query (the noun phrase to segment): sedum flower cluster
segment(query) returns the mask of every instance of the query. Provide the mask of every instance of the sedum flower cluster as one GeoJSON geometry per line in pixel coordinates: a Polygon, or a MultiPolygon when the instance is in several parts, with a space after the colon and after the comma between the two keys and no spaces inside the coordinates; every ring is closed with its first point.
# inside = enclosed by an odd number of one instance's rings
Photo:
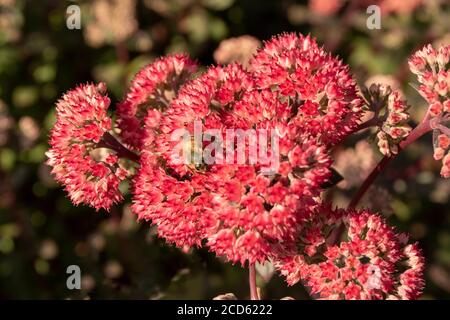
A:
{"type": "Polygon", "coordinates": [[[441,47],[437,50],[430,45],[427,45],[412,56],[409,61],[410,71],[416,75],[420,84],[418,91],[424,97],[428,104],[428,114],[431,118],[430,123],[433,133],[434,158],[437,160],[442,160],[442,164],[441,175],[445,178],[450,178],[450,103],[450,73],[449,69],[450,59],[450,45],[441,47]]]}
{"type": "MultiPolygon", "coordinates": [[[[108,209],[123,198],[119,186],[124,179],[130,178],[132,194],[132,210],[139,220],[149,221],[156,226],[160,237],[184,250],[194,247],[205,247],[225,260],[245,266],[272,260],[290,285],[302,280],[317,297],[328,299],[414,299],[420,294],[422,287],[423,258],[416,244],[407,244],[407,237],[390,228],[381,216],[366,210],[331,209],[331,205],[323,203],[322,194],[326,187],[333,184],[332,150],[358,128],[363,114],[363,99],[347,66],[320,47],[312,37],[292,33],[280,35],[266,42],[248,62],[245,67],[237,62],[224,66],[212,66],[202,73],[197,71],[197,64],[184,54],[163,57],[144,67],[133,79],[124,100],[117,105],[114,123],[108,112],[110,101],[106,95],[105,85],[82,85],[66,93],[57,104],[57,120],[51,133],[48,161],[58,182],[64,186],[74,204],[85,203],[97,209],[108,209]],[[271,132],[273,140],[267,141],[269,151],[261,146],[261,137],[241,143],[231,134],[237,130],[271,132]],[[214,142],[226,149],[226,154],[213,150],[215,162],[195,161],[198,154],[203,156],[213,138],[205,134],[200,142],[195,137],[197,130],[214,134],[214,142]],[[276,164],[267,172],[265,159],[244,157],[244,161],[237,161],[242,154],[249,155],[252,149],[276,158],[276,164]],[[345,239],[336,243],[330,241],[331,233],[342,224],[347,230],[345,239]],[[192,138],[181,141],[172,138],[181,131],[192,138]]],[[[442,62],[448,63],[448,49],[445,60],[439,54],[431,62],[429,53],[416,54],[411,63],[423,84],[421,91],[430,103],[433,116],[446,118],[448,110],[448,90],[441,83],[449,80],[442,62]]],[[[386,116],[379,132],[379,144],[384,153],[395,152],[395,144],[407,136],[410,130],[406,106],[397,93],[377,86],[379,96],[383,96],[386,116]]],[[[448,132],[437,126],[440,131],[435,156],[448,160],[449,141],[442,137],[448,132]]],[[[443,176],[448,175],[448,168],[443,170],[443,176]]]]}

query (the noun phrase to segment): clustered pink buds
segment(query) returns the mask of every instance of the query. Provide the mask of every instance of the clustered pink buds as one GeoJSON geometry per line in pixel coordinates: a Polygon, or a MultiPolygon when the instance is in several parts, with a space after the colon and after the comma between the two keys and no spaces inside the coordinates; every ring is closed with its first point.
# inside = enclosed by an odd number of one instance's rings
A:
{"type": "Polygon", "coordinates": [[[425,98],[429,105],[428,112],[430,119],[430,125],[433,130],[434,140],[434,158],[437,160],[442,160],[442,164],[441,175],[446,178],[450,178],[450,152],[449,148],[450,132],[449,124],[450,122],[450,73],[449,69],[450,55],[450,45],[440,47],[437,51],[431,45],[427,45],[412,56],[409,61],[410,71],[417,75],[420,86],[418,90],[421,95],[425,98]]]}
{"type": "Polygon", "coordinates": [[[51,167],[57,181],[64,185],[71,199],[74,204],[86,203],[97,209],[109,209],[111,205],[122,200],[122,195],[119,189],[119,183],[127,177],[127,171],[121,164],[116,154],[108,149],[98,160],[94,155],[94,150],[103,147],[101,138],[111,130],[111,119],[107,113],[110,102],[109,98],[104,95],[106,88],[104,84],[95,85],[89,84],[80,86],[66,93],[58,102],[56,108],[57,119],[50,136],[50,149],[46,154],[48,158],[47,162],[51,167]]]}
{"type": "MultiPolygon", "coordinates": [[[[371,299],[412,299],[418,296],[422,286],[423,259],[416,245],[408,245],[378,216],[367,211],[333,210],[323,204],[321,197],[325,187],[333,183],[331,149],[342,141],[358,127],[363,111],[363,102],[347,66],[326,52],[311,37],[293,34],[280,35],[267,42],[250,60],[246,69],[239,63],[209,68],[195,79],[196,65],[185,55],[166,56],[143,68],[132,81],[126,97],[117,107],[117,124],[113,125],[107,111],[110,101],[105,94],[105,85],[82,85],[64,95],[57,105],[57,120],[51,134],[48,161],[58,182],[63,184],[75,204],[86,203],[97,209],[108,209],[123,198],[118,185],[132,174],[132,210],[139,220],[149,221],[158,227],[158,236],[184,250],[194,247],[203,247],[233,263],[251,265],[273,259],[290,284],[301,280],[306,282],[314,294],[322,298],[371,299]],[[330,232],[342,223],[348,227],[348,241],[337,244],[329,243],[330,232]],[[236,132],[245,132],[242,142],[236,132]],[[129,160],[139,164],[135,171],[129,160]],[[244,136],[255,131],[260,135],[244,136]]],[[[379,144],[384,154],[396,153],[396,145],[409,134],[407,107],[397,92],[378,86],[379,108],[375,112],[380,124],[379,144]]],[[[440,127],[442,132],[437,138],[436,143],[448,168],[448,156],[443,155],[450,145],[446,131],[440,127]]]]}
{"type": "Polygon", "coordinates": [[[369,111],[373,113],[373,117],[369,122],[374,124],[377,128],[377,135],[379,149],[382,154],[389,156],[397,154],[399,149],[399,143],[409,135],[411,128],[408,124],[409,116],[407,103],[403,100],[399,91],[393,89],[389,86],[381,84],[372,84],[369,89],[364,88],[363,92],[369,111]]]}
{"type": "Polygon", "coordinates": [[[301,226],[298,231],[296,245],[290,249],[294,252],[276,259],[276,265],[282,274],[286,276],[287,281],[291,286],[301,280],[309,287],[312,295],[322,299],[414,299],[418,297],[423,287],[422,277],[424,266],[424,260],[416,244],[407,244],[407,237],[402,234],[396,234],[393,229],[387,225],[382,217],[365,210],[361,211],[349,210],[331,210],[329,206],[323,206],[314,216],[310,222],[301,226]],[[330,243],[329,236],[343,223],[347,230],[345,240],[338,244],[330,243]]]}
{"type": "Polygon", "coordinates": [[[445,178],[450,178],[450,149],[449,151],[450,143],[450,134],[446,133],[439,133],[439,128],[435,131],[437,136],[434,140],[434,158],[437,160],[442,160],[443,166],[442,164],[441,175],[445,178]]]}

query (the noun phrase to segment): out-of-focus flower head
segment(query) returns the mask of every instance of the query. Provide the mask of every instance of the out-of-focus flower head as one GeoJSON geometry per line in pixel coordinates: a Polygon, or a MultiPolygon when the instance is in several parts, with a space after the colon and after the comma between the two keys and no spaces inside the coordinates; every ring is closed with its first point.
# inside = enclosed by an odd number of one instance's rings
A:
{"type": "Polygon", "coordinates": [[[247,35],[245,35],[235,38],[231,38],[221,41],[218,48],[214,51],[214,60],[219,64],[225,65],[233,62],[237,62],[241,64],[246,68],[248,68],[249,61],[256,52],[260,45],[261,44],[259,40],[251,36],[247,35]]]}
{"type": "Polygon", "coordinates": [[[237,300],[237,297],[232,293],[225,293],[227,294],[222,294],[217,296],[212,299],[214,300],[237,300]]]}
{"type": "Polygon", "coordinates": [[[344,189],[355,187],[360,185],[377,163],[377,158],[375,152],[367,141],[362,140],[357,143],[354,148],[349,148],[341,151],[337,154],[334,167],[344,178],[337,186],[344,189]]]}
{"type": "Polygon", "coordinates": [[[380,5],[381,5],[381,10],[382,12],[387,14],[392,12],[394,13],[403,14],[407,14],[412,12],[417,9],[420,5],[422,5],[423,0],[405,0],[401,1],[391,0],[383,0],[380,5]]]}
{"type": "Polygon", "coordinates": [[[9,42],[13,42],[18,41],[21,35],[21,31],[20,28],[23,21],[22,12],[21,14],[20,5],[14,0],[0,0],[0,36],[3,41],[9,42]]]}
{"type": "Polygon", "coordinates": [[[333,144],[338,143],[354,129],[362,114],[362,105],[357,93],[355,82],[349,72],[348,67],[319,47],[314,39],[309,36],[298,35],[293,33],[278,36],[265,43],[264,47],[259,51],[251,62],[251,68],[255,75],[256,83],[259,88],[268,88],[281,92],[280,96],[292,106],[292,117],[312,134],[321,136],[322,141],[333,144]]]}
{"type": "Polygon", "coordinates": [[[327,17],[330,16],[335,15],[344,4],[345,0],[309,0],[309,9],[315,13],[321,16],[327,17]]]}
{"type": "Polygon", "coordinates": [[[355,3],[358,7],[365,8],[371,5],[375,5],[379,6],[382,14],[387,15],[393,13],[400,14],[400,15],[413,13],[417,8],[421,6],[424,1],[422,0],[404,0],[400,1],[394,0],[350,0],[355,3]]]}
{"type": "Polygon", "coordinates": [[[308,4],[310,10],[319,15],[327,17],[330,16],[335,15],[344,4],[348,2],[352,9],[365,9],[371,5],[377,5],[383,15],[386,15],[394,13],[403,15],[404,14],[409,14],[413,12],[423,3],[423,0],[404,0],[400,1],[394,0],[309,0],[308,4]]]}
{"type": "Polygon", "coordinates": [[[126,40],[135,33],[138,27],[138,23],[135,16],[136,12],[136,0],[94,0],[91,6],[91,18],[86,26],[84,35],[88,44],[94,47],[102,46],[105,43],[115,44],[120,43],[126,40]]]}
{"type": "Polygon", "coordinates": [[[378,146],[381,153],[388,156],[398,153],[398,144],[409,135],[411,128],[407,123],[410,117],[408,111],[409,107],[406,102],[401,97],[400,93],[383,84],[372,84],[369,89],[364,88],[363,93],[366,100],[366,105],[369,111],[373,113],[373,118],[369,121],[377,127],[377,132],[378,146]]]}
{"type": "Polygon", "coordinates": [[[20,133],[20,141],[23,147],[26,149],[32,146],[36,141],[39,138],[40,132],[39,126],[33,118],[28,116],[25,116],[19,119],[18,125],[20,133]]]}
{"type": "Polygon", "coordinates": [[[56,108],[56,122],[50,134],[50,148],[46,154],[48,158],[47,164],[52,167],[52,172],[58,182],[64,185],[72,201],[76,205],[83,203],[87,204],[98,210],[102,208],[107,210],[115,203],[122,199],[122,195],[119,189],[119,184],[127,175],[127,171],[119,163],[117,155],[111,151],[107,151],[99,160],[95,155],[97,149],[102,147],[102,139],[111,129],[111,120],[107,113],[110,102],[109,98],[105,95],[106,87],[103,83],[97,85],[89,84],[81,85],[65,94],[58,102],[56,108]]]}
{"type": "Polygon", "coordinates": [[[297,243],[291,254],[285,255],[276,261],[276,265],[291,286],[301,280],[310,288],[312,294],[324,299],[416,299],[420,294],[423,287],[423,281],[424,259],[416,244],[407,244],[407,237],[403,234],[396,234],[393,228],[389,227],[382,217],[367,210],[357,211],[349,209],[345,210],[332,210],[328,207],[322,207],[320,213],[314,215],[309,224],[304,224],[299,230],[297,237],[297,243]],[[336,245],[328,243],[328,237],[342,222],[347,229],[347,239],[336,245]]]}
{"type": "Polygon", "coordinates": [[[393,202],[393,197],[386,188],[376,186],[372,186],[367,192],[365,196],[361,200],[361,204],[365,207],[371,208],[372,211],[378,212],[382,212],[384,217],[389,217],[393,212],[392,204],[393,202]]]}
{"type": "Polygon", "coordinates": [[[160,58],[140,70],[132,81],[128,92],[124,101],[117,106],[117,120],[121,136],[124,142],[134,148],[140,149],[144,133],[144,119],[149,113],[154,121],[158,121],[176,95],[183,84],[188,81],[198,66],[185,55],[174,55],[160,58]]]}
{"type": "Polygon", "coordinates": [[[430,125],[433,130],[434,159],[443,161],[443,165],[441,171],[441,175],[445,178],[450,178],[450,152],[449,148],[450,142],[450,73],[449,69],[450,55],[450,45],[442,46],[438,49],[434,49],[431,45],[427,45],[422,49],[416,52],[409,60],[410,69],[417,77],[420,84],[418,91],[425,98],[429,105],[428,112],[430,118],[430,125]]]}

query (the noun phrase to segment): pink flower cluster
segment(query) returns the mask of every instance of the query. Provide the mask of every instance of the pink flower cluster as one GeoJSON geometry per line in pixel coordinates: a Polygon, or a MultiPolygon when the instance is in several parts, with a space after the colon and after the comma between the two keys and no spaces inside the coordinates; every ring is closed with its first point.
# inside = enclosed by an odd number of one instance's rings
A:
{"type": "Polygon", "coordinates": [[[347,7],[348,6],[354,10],[359,8],[364,9],[371,5],[375,5],[379,6],[382,13],[385,14],[390,14],[394,13],[399,14],[409,14],[421,6],[424,1],[422,0],[404,0],[400,1],[396,0],[326,0],[309,0],[309,9],[315,13],[322,16],[330,16],[334,15],[348,2],[347,7]]]}
{"type": "Polygon", "coordinates": [[[361,211],[349,210],[331,210],[329,206],[322,206],[309,223],[305,224],[299,228],[296,245],[289,249],[293,252],[276,259],[276,265],[282,274],[286,276],[287,282],[292,285],[302,280],[314,296],[324,299],[414,299],[418,297],[423,287],[422,277],[424,266],[424,260],[416,244],[407,244],[407,236],[396,234],[393,229],[386,224],[382,217],[365,210],[361,211]],[[329,243],[328,236],[342,224],[346,226],[347,232],[346,239],[339,244],[329,243]]]}
{"type": "Polygon", "coordinates": [[[119,189],[119,183],[127,177],[127,170],[119,163],[117,155],[108,148],[102,159],[96,159],[92,153],[96,149],[103,147],[101,140],[112,129],[111,118],[106,114],[110,103],[109,97],[105,96],[106,86],[102,83],[97,85],[89,84],[80,86],[66,93],[58,102],[56,108],[56,122],[50,136],[50,149],[46,154],[48,158],[47,162],[51,167],[57,181],[64,185],[72,201],[76,205],[83,203],[89,204],[96,209],[109,209],[111,205],[122,200],[122,195],[119,189]]]}
{"type": "Polygon", "coordinates": [[[319,195],[321,184],[327,181],[331,162],[324,146],[317,140],[303,133],[301,128],[288,120],[292,117],[292,110],[288,104],[280,102],[279,94],[268,90],[255,90],[253,78],[238,65],[232,64],[224,68],[219,67],[211,68],[205,74],[184,87],[172,104],[158,129],[160,133],[155,141],[146,141],[146,146],[153,143],[155,152],[143,151],[143,157],[148,157],[148,161],[141,161],[142,167],[136,179],[133,209],[141,219],[151,220],[158,225],[158,235],[182,247],[201,244],[204,239],[208,247],[219,256],[224,256],[232,262],[250,263],[266,261],[272,251],[272,244],[288,240],[295,230],[296,226],[314,203],[311,197],[319,195]],[[171,133],[180,128],[192,129],[192,124],[201,118],[205,129],[218,128],[226,134],[227,128],[260,128],[276,130],[280,135],[280,153],[283,160],[278,171],[272,178],[261,173],[259,164],[252,165],[218,164],[196,166],[187,164],[172,164],[169,158],[176,142],[170,140],[171,133]],[[155,154],[159,154],[168,167],[155,169],[155,154]]]}
{"type": "Polygon", "coordinates": [[[441,175],[446,178],[450,178],[450,130],[449,126],[450,120],[450,73],[449,69],[450,55],[450,45],[440,47],[437,51],[431,45],[427,45],[423,49],[418,51],[409,59],[410,71],[417,75],[420,85],[418,91],[426,100],[429,105],[428,112],[430,118],[430,124],[434,134],[434,156],[436,160],[442,160],[443,165],[441,171],[441,175]]]}
{"type": "Polygon", "coordinates": [[[313,39],[293,34],[286,34],[270,40],[250,63],[249,73],[236,63],[225,67],[212,67],[203,75],[184,86],[170,105],[159,126],[148,126],[141,164],[141,168],[135,180],[133,208],[141,219],[149,220],[158,225],[158,235],[179,246],[185,248],[205,242],[209,249],[233,262],[247,263],[262,262],[271,257],[274,245],[292,240],[298,224],[309,216],[316,205],[323,185],[329,179],[331,160],[327,151],[327,146],[344,138],[353,128],[360,117],[361,105],[354,82],[345,66],[318,47],[313,39]],[[170,139],[173,133],[181,127],[193,133],[195,121],[201,121],[204,129],[219,129],[225,135],[228,128],[275,130],[280,140],[280,166],[271,176],[263,175],[260,163],[243,165],[229,164],[196,165],[171,163],[172,153],[177,142],[170,139]]]}
{"type": "Polygon", "coordinates": [[[298,110],[294,121],[313,135],[320,135],[323,142],[329,144],[335,144],[339,142],[354,129],[361,116],[361,101],[357,93],[356,85],[346,65],[326,52],[312,39],[308,36],[298,36],[292,33],[277,37],[266,43],[251,62],[251,68],[254,74],[256,83],[259,88],[268,88],[279,91],[282,96],[290,100],[293,107],[298,110]]]}

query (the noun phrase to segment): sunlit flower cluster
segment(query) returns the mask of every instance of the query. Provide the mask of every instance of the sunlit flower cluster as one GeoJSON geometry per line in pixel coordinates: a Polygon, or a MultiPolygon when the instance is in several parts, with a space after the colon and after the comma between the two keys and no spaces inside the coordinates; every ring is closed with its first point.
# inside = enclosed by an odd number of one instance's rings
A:
{"type": "MultiPolygon", "coordinates": [[[[222,66],[212,66],[196,76],[197,65],[185,55],[173,55],[158,59],[141,69],[132,81],[123,102],[118,103],[114,118],[108,114],[109,101],[104,83],[82,85],[66,93],[56,105],[56,123],[51,133],[47,162],[56,178],[65,188],[74,204],[85,203],[97,209],[108,209],[123,198],[120,186],[122,181],[129,177],[132,196],[131,211],[142,221],[147,221],[156,226],[158,236],[186,251],[194,247],[203,247],[230,262],[248,266],[272,260],[291,285],[301,280],[309,287],[313,295],[325,299],[415,299],[422,289],[423,258],[416,244],[408,245],[406,236],[397,234],[380,216],[367,210],[332,210],[330,205],[324,205],[323,190],[337,183],[331,153],[346,137],[366,124],[377,127],[378,144],[383,155],[394,155],[409,132],[407,106],[398,92],[377,84],[361,95],[346,65],[319,47],[313,38],[292,33],[278,36],[265,43],[245,66],[237,62],[222,66]],[[374,117],[362,124],[364,100],[374,117]],[[343,242],[331,240],[338,237],[341,224],[347,228],[343,242]],[[260,135],[246,136],[254,131],[260,135]],[[242,139],[236,132],[245,133],[242,139]]],[[[431,125],[435,131],[435,157],[444,161],[442,176],[449,176],[449,134],[443,123],[448,120],[448,48],[437,53],[427,48],[412,59],[411,66],[422,84],[420,90],[430,104],[431,125]]],[[[347,187],[359,182],[374,164],[373,154],[360,158],[350,153],[349,171],[360,170],[347,183],[347,187]]],[[[370,151],[368,145],[357,144],[359,152],[370,151]]]]}
{"type": "Polygon", "coordinates": [[[272,244],[290,239],[303,214],[307,216],[309,206],[316,204],[312,197],[320,195],[321,184],[327,181],[331,162],[324,146],[301,131],[301,127],[289,122],[291,110],[288,104],[280,102],[277,92],[253,90],[254,84],[251,76],[235,63],[225,68],[215,67],[183,88],[162,120],[156,141],[146,141],[146,148],[153,143],[156,152],[143,151],[140,170],[135,183],[134,211],[143,219],[149,219],[158,226],[159,235],[181,247],[201,244],[204,239],[209,249],[233,262],[263,262],[270,256],[272,244]],[[170,140],[171,134],[181,127],[192,131],[194,121],[202,119],[204,130],[217,127],[225,133],[227,128],[261,128],[275,130],[280,137],[280,155],[282,160],[277,171],[268,176],[261,171],[261,164],[250,165],[222,164],[173,164],[170,158],[176,142],[170,140]],[[165,168],[155,166],[158,161],[166,164],[165,168]],[[160,158],[156,159],[155,152],[160,158]]]}
{"type": "Polygon", "coordinates": [[[321,135],[321,139],[326,143],[336,144],[354,129],[361,116],[361,101],[358,97],[355,83],[349,72],[348,67],[325,51],[309,36],[297,36],[294,32],[276,37],[267,42],[251,62],[251,67],[254,73],[257,86],[261,88],[269,88],[280,91],[282,97],[288,100],[297,112],[293,116],[293,121],[304,127],[309,132],[314,135],[321,135]]]}
{"type": "MultiPolygon", "coordinates": [[[[199,245],[204,239],[209,249],[233,262],[247,263],[263,262],[271,255],[273,244],[290,241],[299,223],[310,215],[317,202],[323,185],[329,178],[331,161],[327,151],[327,143],[345,137],[359,118],[361,109],[355,86],[346,67],[320,49],[312,38],[290,34],[272,39],[256,56],[248,73],[236,63],[224,68],[214,67],[197,79],[185,85],[170,105],[160,124],[151,154],[146,154],[135,184],[134,210],[141,219],[149,220],[158,225],[158,234],[181,247],[199,245]],[[171,140],[172,134],[182,127],[193,133],[195,121],[201,120],[203,130],[220,129],[226,137],[226,128],[274,130],[280,139],[279,156],[281,161],[275,172],[268,176],[262,172],[260,164],[175,164],[171,161],[177,142],[171,140]],[[286,79],[279,78],[280,87],[289,87],[291,91],[273,90],[272,85],[266,85],[272,75],[261,72],[260,68],[269,72],[285,72],[290,66],[281,67],[277,62],[283,59],[283,45],[287,41],[298,47],[294,57],[293,67],[298,69],[294,81],[285,73],[286,79]],[[290,98],[297,91],[304,95],[299,99],[307,99],[302,105],[290,98]],[[332,135],[320,126],[327,125],[339,132],[332,135]],[[320,95],[322,106],[311,100],[318,100],[320,95]],[[162,168],[155,168],[156,163],[163,163],[162,168]],[[311,68],[304,71],[302,64],[311,68]],[[280,50],[272,55],[271,50],[280,50]]],[[[192,151],[199,147],[188,141],[186,148],[192,151]]]]}
{"type": "Polygon", "coordinates": [[[301,279],[310,290],[312,295],[322,299],[416,299],[423,288],[423,278],[424,260],[416,244],[407,244],[407,236],[395,233],[394,229],[388,226],[382,217],[367,210],[360,211],[350,210],[332,210],[327,206],[321,208],[311,221],[299,228],[296,245],[290,249],[294,252],[289,255],[280,257],[275,263],[290,285],[296,284],[301,279]],[[330,237],[340,224],[344,224],[347,230],[342,242],[335,244],[330,242],[330,237]]]}
{"type": "Polygon", "coordinates": [[[182,128],[192,130],[195,119],[203,119],[205,127],[220,128],[221,124],[221,109],[233,100],[234,96],[241,94],[252,86],[251,80],[243,70],[235,64],[225,69],[219,67],[211,68],[208,72],[184,86],[172,103],[165,116],[159,124],[149,124],[155,118],[150,113],[146,120],[146,136],[142,153],[141,168],[135,180],[133,210],[140,219],[150,220],[158,226],[158,234],[169,242],[173,243],[182,248],[188,248],[193,245],[200,246],[206,231],[212,222],[208,221],[212,208],[212,197],[205,182],[207,178],[202,167],[194,164],[172,164],[171,157],[177,142],[170,139],[172,133],[176,130],[182,128]],[[156,130],[160,132],[157,137],[152,133],[156,130]],[[209,110],[214,105],[216,112],[209,110]]]}
{"type": "Polygon", "coordinates": [[[450,152],[449,148],[450,142],[450,130],[449,126],[450,120],[450,73],[449,69],[450,55],[450,45],[443,46],[436,50],[431,45],[427,45],[412,56],[409,61],[410,71],[417,75],[420,85],[418,91],[425,98],[429,105],[428,112],[430,118],[430,125],[434,135],[434,158],[437,160],[442,160],[442,164],[441,175],[446,178],[450,178],[450,152]]]}
{"type": "Polygon", "coordinates": [[[107,113],[110,102],[109,98],[104,95],[106,86],[102,83],[97,85],[88,84],[80,86],[66,93],[58,102],[56,108],[57,119],[50,136],[50,143],[51,147],[47,153],[48,163],[52,168],[52,172],[55,176],[57,181],[64,185],[71,199],[74,204],[86,203],[97,209],[109,209],[111,205],[122,200],[122,195],[119,189],[119,183],[127,177],[127,171],[119,164],[117,155],[109,149],[99,160],[92,152],[96,149],[104,147],[101,138],[111,130],[111,119],[107,113]]]}

